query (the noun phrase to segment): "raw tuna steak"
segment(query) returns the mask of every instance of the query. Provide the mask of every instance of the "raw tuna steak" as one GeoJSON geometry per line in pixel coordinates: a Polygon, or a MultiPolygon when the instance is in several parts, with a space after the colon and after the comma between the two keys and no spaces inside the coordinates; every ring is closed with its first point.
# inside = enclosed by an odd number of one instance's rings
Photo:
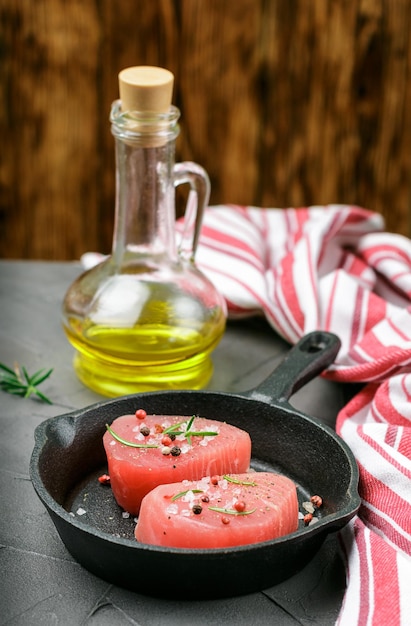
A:
{"type": "Polygon", "coordinates": [[[117,418],[103,437],[112,489],[117,502],[123,509],[134,515],[138,514],[142,498],[150,491],[159,485],[184,480],[196,480],[206,475],[244,472],[249,469],[251,454],[251,442],[249,434],[234,426],[218,421],[197,417],[147,415],[141,410],[134,415],[127,415],[117,418]],[[119,438],[128,442],[122,444],[119,438]]]}
{"type": "Polygon", "coordinates": [[[288,478],[280,474],[261,472],[253,472],[236,475],[214,476],[197,481],[189,481],[159,486],[144,497],[135,531],[135,538],[142,543],[181,548],[222,548],[260,542],[273,539],[295,531],[298,526],[298,502],[295,484],[288,478]]]}

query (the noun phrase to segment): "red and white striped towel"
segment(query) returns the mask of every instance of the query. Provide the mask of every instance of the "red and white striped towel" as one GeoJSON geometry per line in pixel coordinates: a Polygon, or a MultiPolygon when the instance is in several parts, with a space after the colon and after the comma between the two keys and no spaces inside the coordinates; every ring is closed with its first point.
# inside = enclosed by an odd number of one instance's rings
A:
{"type": "Polygon", "coordinates": [[[383,232],[384,223],[381,215],[353,206],[333,206],[275,210],[233,206],[212,207],[206,213],[196,259],[199,266],[225,296],[231,317],[263,313],[276,331],[293,344],[304,334],[317,329],[334,332],[342,339],[342,346],[335,363],[325,376],[336,381],[369,383],[338,415],[337,431],[351,447],[359,464],[361,505],[359,515],[339,534],[346,562],[347,589],[338,621],[339,626],[404,626],[411,623],[411,242],[405,237],[383,232]]]}
{"type": "Polygon", "coordinates": [[[197,264],[226,298],[229,314],[232,318],[263,314],[275,330],[292,344],[304,334],[319,329],[335,332],[343,343],[335,363],[324,374],[334,381],[367,383],[362,390],[339,414],[336,429],[353,451],[360,469],[360,492],[362,503],[359,514],[340,534],[341,544],[346,561],[347,587],[337,626],[411,626],[411,241],[402,236],[384,232],[384,222],[380,215],[355,206],[337,205],[275,210],[223,205],[206,210],[196,258],[197,264]]]}

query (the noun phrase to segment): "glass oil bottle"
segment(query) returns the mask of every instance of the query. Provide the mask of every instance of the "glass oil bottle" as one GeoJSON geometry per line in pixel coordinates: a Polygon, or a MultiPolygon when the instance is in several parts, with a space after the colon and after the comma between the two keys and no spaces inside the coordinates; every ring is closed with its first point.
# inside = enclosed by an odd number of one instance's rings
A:
{"type": "Polygon", "coordinates": [[[178,120],[181,112],[171,102],[174,76],[163,68],[141,66],[124,69],[119,75],[120,99],[113,103],[110,118],[116,149],[116,188],[115,221],[112,252],[105,260],[78,277],[67,291],[63,305],[63,326],[68,339],[75,348],[74,367],[76,374],[85,385],[107,397],[163,389],[198,389],[207,385],[213,371],[211,353],[220,340],[225,328],[226,313],[225,302],[213,285],[195,265],[194,257],[200,231],[203,211],[208,202],[210,189],[208,176],[202,167],[192,162],[175,163],[175,141],[179,131],[178,120]],[[175,186],[185,183],[189,184],[191,201],[188,205],[182,229],[177,236],[175,220],[175,186]]]}

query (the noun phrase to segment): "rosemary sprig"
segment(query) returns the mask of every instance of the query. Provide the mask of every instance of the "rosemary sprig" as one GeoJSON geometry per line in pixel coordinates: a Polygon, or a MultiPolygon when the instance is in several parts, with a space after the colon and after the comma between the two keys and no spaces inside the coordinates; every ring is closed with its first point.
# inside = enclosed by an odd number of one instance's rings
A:
{"type": "Polygon", "coordinates": [[[186,422],[180,422],[175,424],[174,424],[164,429],[163,434],[182,434],[186,431],[181,431],[177,430],[186,422]]]}
{"type": "Polygon", "coordinates": [[[188,422],[186,428],[186,432],[190,431],[192,425],[194,421],[195,416],[192,416],[188,422]]]}
{"type": "Polygon", "coordinates": [[[140,444],[126,440],[124,439],[120,436],[107,424],[106,423],[106,428],[107,430],[112,436],[115,439],[119,442],[130,447],[139,448],[158,448],[158,445],[154,444],[140,444]]]}
{"type": "Polygon", "coordinates": [[[188,490],[180,492],[174,495],[171,499],[173,501],[174,501],[184,496],[191,491],[193,492],[191,493],[203,493],[203,490],[197,489],[191,489],[193,490],[188,490]]]}
{"type": "Polygon", "coordinates": [[[194,431],[190,430],[196,416],[192,416],[188,422],[189,423],[183,422],[177,423],[170,426],[163,431],[163,434],[184,435],[190,446],[191,444],[191,438],[194,436],[216,436],[220,433],[213,431],[194,431]],[[186,424],[185,430],[179,430],[182,425],[186,424]]]}
{"type": "Polygon", "coordinates": [[[224,475],[223,478],[229,482],[236,484],[247,486],[255,486],[258,484],[257,483],[250,481],[242,481],[238,479],[232,477],[228,475],[224,475]]]}
{"type": "Polygon", "coordinates": [[[216,436],[220,433],[213,431],[186,431],[185,434],[187,439],[191,438],[193,436],[216,436]]]}
{"type": "Polygon", "coordinates": [[[218,507],[214,507],[210,506],[209,509],[210,510],[221,513],[232,515],[247,515],[251,514],[256,511],[256,508],[250,509],[251,510],[238,511],[234,509],[227,509],[218,507]]]}
{"type": "Polygon", "coordinates": [[[33,395],[37,396],[40,400],[48,404],[52,404],[51,400],[37,388],[40,384],[50,376],[53,370],[52,368],[48,370],[41,369],[30,376],[24,366],[20,368],[16,362],[13,370],[0,362],[0,389],[8,393],[22,397],[27,398],[33,395]]]}

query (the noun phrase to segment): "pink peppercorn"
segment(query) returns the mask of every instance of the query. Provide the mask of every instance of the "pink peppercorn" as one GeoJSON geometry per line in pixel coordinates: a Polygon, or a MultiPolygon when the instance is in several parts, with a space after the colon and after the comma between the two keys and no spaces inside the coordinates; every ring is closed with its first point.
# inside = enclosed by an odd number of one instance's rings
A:
{"type": "Polygon", "coordinates": [[[234,509],[238,512],[242,512],[245,510],[246,506],[244,501],[236,501],[234,505],[234,509]]]}
{"type": "Polygon", "coordinates": [[[313,495],[310,499],[311,503],[317,508],[320,508],[322,505],[322,498],[318,495],[313,495]]]}
{"type": "Polygon", "coordinates": [[[102,474],[98,479],[101,484],[105,485],[109,485],[110,483],[110,476],[106,474],[102,474]]]}

